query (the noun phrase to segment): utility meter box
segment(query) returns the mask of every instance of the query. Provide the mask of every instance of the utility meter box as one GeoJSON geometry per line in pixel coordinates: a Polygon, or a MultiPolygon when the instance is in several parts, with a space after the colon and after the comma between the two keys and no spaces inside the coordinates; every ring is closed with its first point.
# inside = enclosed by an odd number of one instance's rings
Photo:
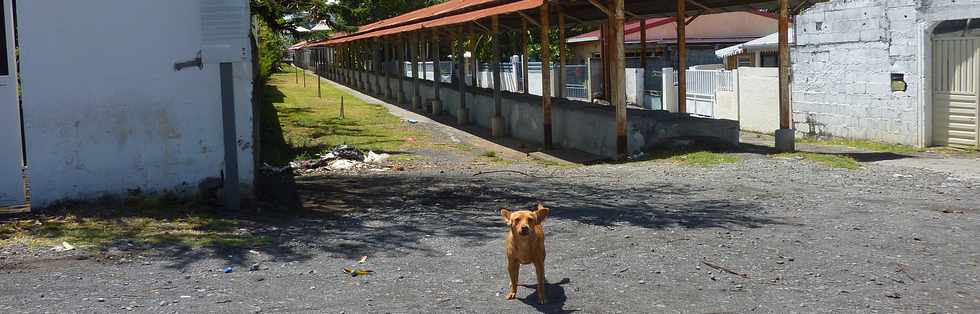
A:
{"type": "Polygon", "coordinates": [[[234,63],[248,61],[249,35],[251,29],[249,5],[248,0],[200,0],[201,5],[202,47],[202,60],[205,64],[234,63]]]}

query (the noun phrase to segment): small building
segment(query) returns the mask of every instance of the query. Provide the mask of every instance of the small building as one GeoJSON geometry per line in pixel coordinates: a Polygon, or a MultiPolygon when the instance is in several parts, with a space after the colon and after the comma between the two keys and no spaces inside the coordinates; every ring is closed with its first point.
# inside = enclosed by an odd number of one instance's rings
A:
{"type": "Polygon", "coordinates": [[[943,1],[833,0],[818,4],[802,12],[796,23],[796,44],[792,52],[793,68],[792,101],[795,125],[798,132],[811,135],[833,136],[872,140],[920,146],[978,147],[978,94],[980,90],[980,42],[975,31],[980,28],[980,4],[976,1],[943,1]]]}
{"type": "MultiPolygon", "coordinates": [[[[715,55],[724,61],[725,69],[732,70],[742,67],[778,67],[778,32],[770,35],[744,43],[724,48],[716,51],[715,55]]],[[[794,44],[794,32],[790,28],[789,37],[790,46],[794,44]]]]}
{"type": "MultiPolygon", "coordinates": [[[[760,38],[777,31],[777,21],[773,15],[758,11],[748,11],[746,12],[731,12],[703,15],[696,18],[687,27],[687,64],[691,66],[722,63],[721,59],[717,58],[714,53],[718,49],[760,38]]],[[[647,57],[656,61],[648,66],[654,69],[673,66],[677,48],[676,20],[672,17],[665,18],[650,18],[645,21],[647,31],[646,40],[648,47],[647,57]]],[[[599,58],[600,50],[600,30],[590,32],[567,39],[571,53],[571,63],[584,63],[587,58],[599,58]]],[[[627,58],[639,58],[641,54],[641,21],[629,21],[624,28],[624,50],[627,58]]]]}
{"type": "Polygon", "coordinates": [[[254,183],[255,142],[252,97],[252,51],[249,39],[251,20],[247,0],[124,1],[81,1],[71,0],[17,1],[16,37],[14,41],[12,0],[1,0],[3,46],[5,70],[0,75],[0,206],[25,202],[24,174],[30,182],[30,206],[43,208],[62,200],[94,198],[138,192],[149,194],[168,191],[184,194],[196,193],[200,183],[232,177],[225,169],[237,164],[240,188],[247,193],[254,183]],[[18,67],[13,66],[14,42],[19,50],[18,67]],[[223,86],[234,89],[223,98],[223,86]],[[232,119],[223,119],[234,108],[232,119]],[[222,73],[232,74],[222,81],[222,73]]]}

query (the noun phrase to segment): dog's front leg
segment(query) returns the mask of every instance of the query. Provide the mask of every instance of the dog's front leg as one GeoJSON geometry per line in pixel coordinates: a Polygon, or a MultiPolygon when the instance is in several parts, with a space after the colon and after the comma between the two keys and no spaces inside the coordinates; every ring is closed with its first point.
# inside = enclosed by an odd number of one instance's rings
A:
{"type": "Polygon", "coordinates": [[[547,304],[546,287],[545,268],[543,259],[535,260],[534,263],[538,285],[537,293],[538,293],[539,304],[547,304]]]}
{"type": "Polygon", "coordinates": [[[519,269],[520,265],[518,261],[512,259],[508,259],[507,267],[511,283],[510,288],[510,292],[506,296],[506,300],[511,300],[516,297],[517,289],[519,274],[519,269]]]}

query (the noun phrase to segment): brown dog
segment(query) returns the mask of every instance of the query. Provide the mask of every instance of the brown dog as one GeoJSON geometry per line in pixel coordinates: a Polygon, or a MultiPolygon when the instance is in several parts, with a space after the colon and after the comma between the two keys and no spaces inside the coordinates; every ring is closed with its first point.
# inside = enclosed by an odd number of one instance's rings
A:
{"type": "Polygon", "coordinates": [[[538,283],[538,297],[540,305],[547,303],[545,288],[546,282],[544,264],[546,254],[544,240],[544,232],[542,226],[543,221],[548,217],[549,209],[539,203],[534,211],[525,210],[513,212],[505,208],[501,210],[501,215],[510,227],[505,239],[505,246],[507,258],[507,267],[511,282],[510,291],[505,298],[510,300],[516,297],[520,265],[534,264],[538,283]]]}

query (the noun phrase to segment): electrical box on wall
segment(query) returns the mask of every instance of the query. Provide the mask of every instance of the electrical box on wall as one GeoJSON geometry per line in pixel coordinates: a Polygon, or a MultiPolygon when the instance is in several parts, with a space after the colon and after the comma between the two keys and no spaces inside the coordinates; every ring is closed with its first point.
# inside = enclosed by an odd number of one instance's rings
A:
{"type": "Polygon", "coordinates": [[[249,35],[251,27],[248,0],[201,0],[202,50],[202,58],[204,63],[208,64],[244,62],[248,61],[249,35]]]}
{"type": "Polygon", "coordinates": [[[905,81],[905,75],[902,73],[891,73],[891,90],[894,92],[903,92],[907,91],[908,85],[905,81]]]}

